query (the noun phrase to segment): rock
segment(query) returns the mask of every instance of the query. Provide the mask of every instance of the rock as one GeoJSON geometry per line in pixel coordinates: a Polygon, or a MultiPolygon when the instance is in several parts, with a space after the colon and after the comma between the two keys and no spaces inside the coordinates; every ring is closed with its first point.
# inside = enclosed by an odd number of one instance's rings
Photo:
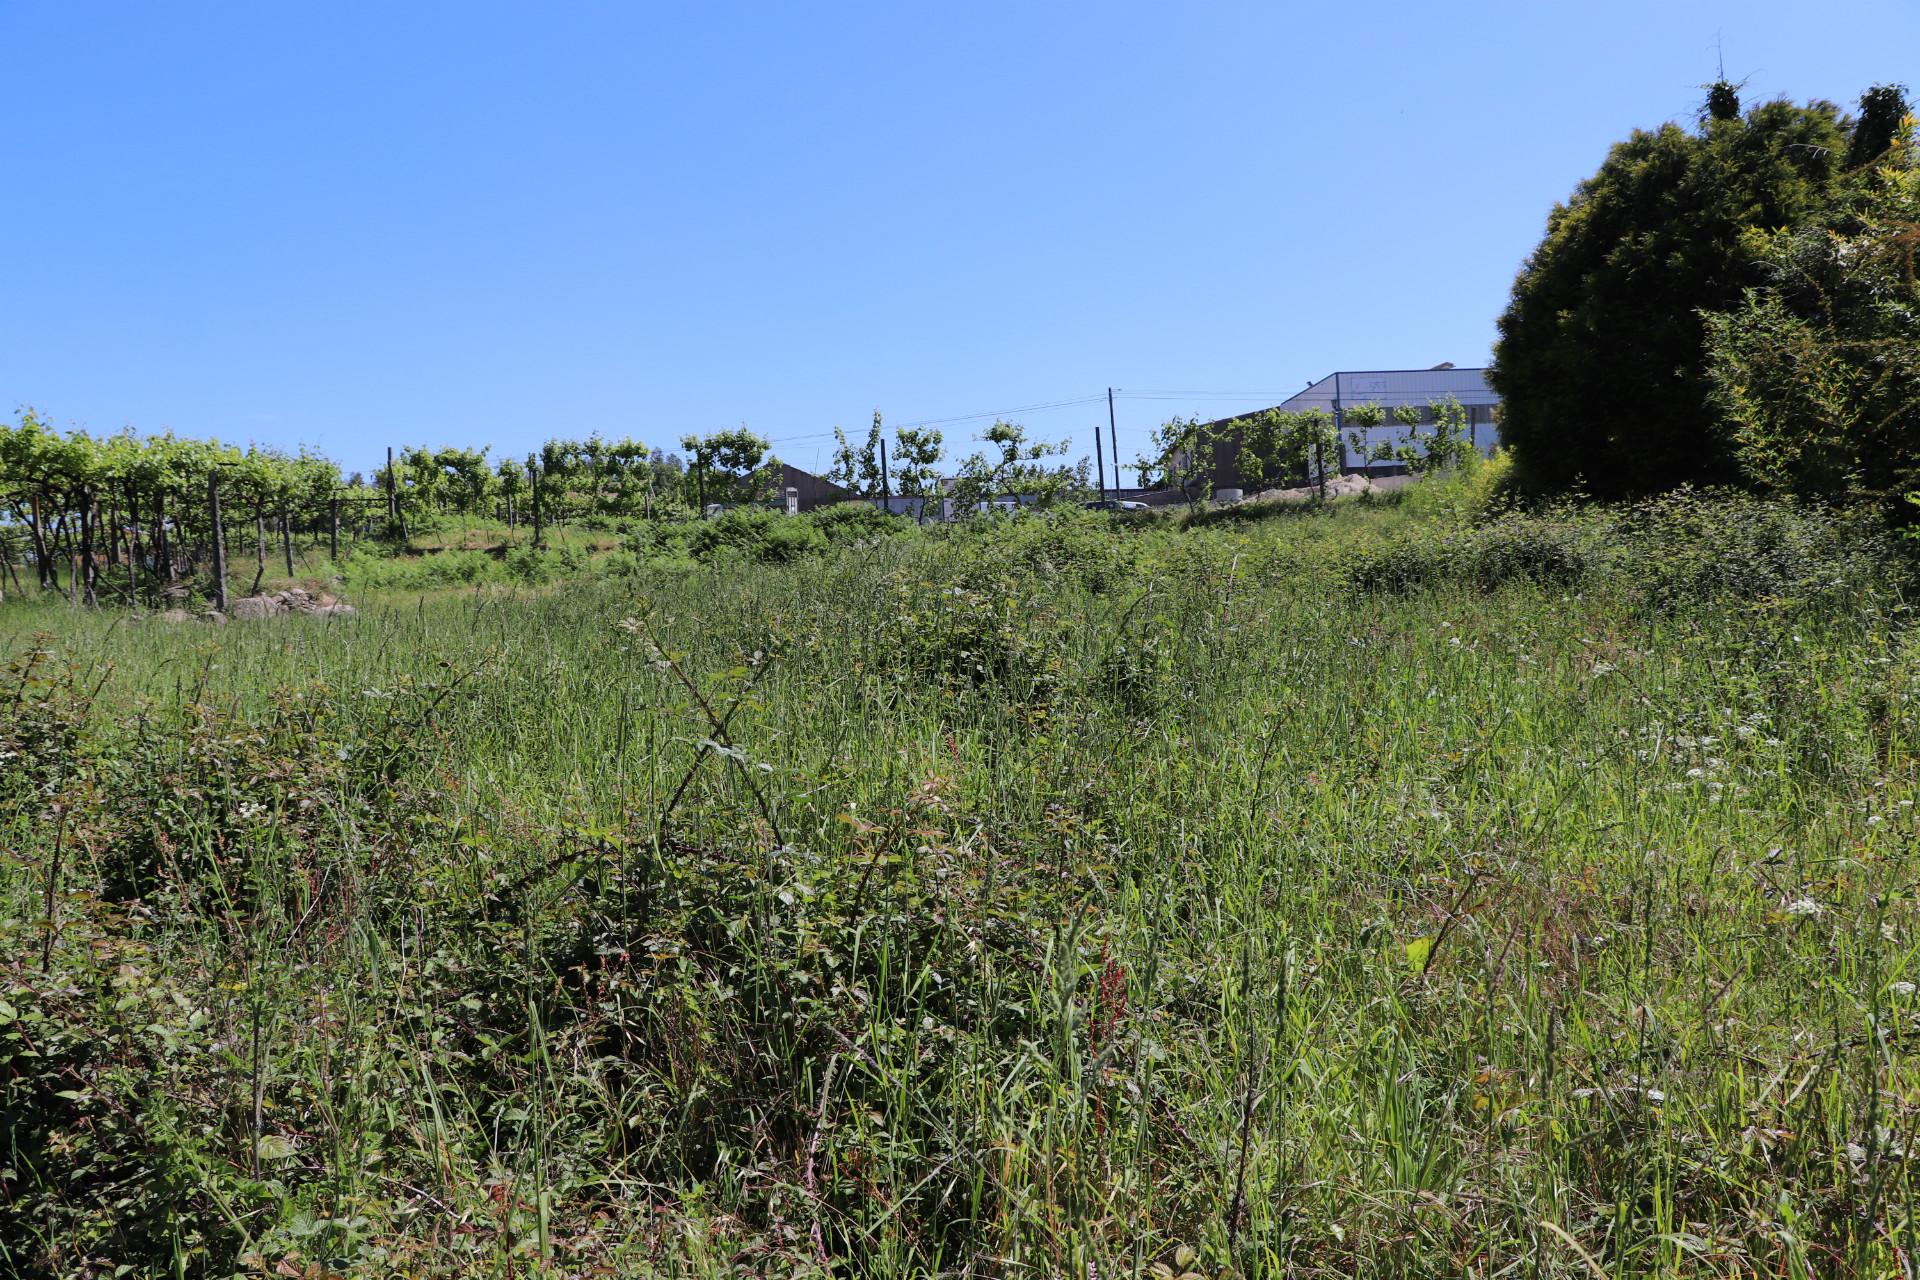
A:
{"type": "Polygon", "coordinates": [[[211,624],[224,626],[228,620],[226,615],[216,610],[209,610],[200,615],[201,620],[211,624]]]}
{"type": "Polygon", "coordinates": [[[276,616],[286,611],[285,605],[273,596],[254,596],[239,599],[231,602],[229,612],[232,618],[249,620],[266,618],[276,616]]]}
{"type": "MultiPolygon", "coordinates": [[[[201,615],[202,619],[224,623],[229,618],[243,620],[257,620],[298,614],[311,617],[332,618],[354,617],[358,612],[353,606],[342,603],[327,595],[316,596],[309,592],[295,589],[287,591],[240,598],[231,601],[226,616],[212,611],[201,615]]],[[[184,620],[188,615],[182,610],[171,610],[161,616],[168,621],[184,620]]]]}

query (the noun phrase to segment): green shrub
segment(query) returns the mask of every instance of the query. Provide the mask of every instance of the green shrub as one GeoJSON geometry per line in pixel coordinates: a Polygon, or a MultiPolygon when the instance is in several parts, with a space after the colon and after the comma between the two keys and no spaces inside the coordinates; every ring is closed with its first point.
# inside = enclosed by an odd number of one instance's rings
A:
{"type": "Polygon", "coordinates": [[[1870,513],[1844,513],[1820,506],[1769,500],[1733,493],[1706,493],[1686,489],[1627,508],[1620,517],[1620,536],[1633,550],[1630,569],[1639,595],[1662,607],[1723,594],[1748,599],[1814,603],[1858,594],[1897,560],[1895,546],[1870,513]]]}
{"type": "Polygon", "coordinates": [[[742,508],[731,510],[695,525],[688,539],[688,549],[696,560],[705,561],[734,558],[751,562],[770,563],[788,562],[825,551],[828,539],[814,523],[761,509],[742,508]]]}
{"type": "Polygon", "coordinates": [[[975,563],[988,567],[989,573],[1009,573],[1018,578],[1081,587],[1094,592],[1104,592],[1126,581],[1137,570],[1139,546],[1128,523],[1115,521],[1109,515],[1070,508],[1057,508],[1043,514],[1023,518],[973,520],[954,527],[951,536],[972,551],[975,563]]]}
{"type": "Polygon", "coordinates": [[[609,553],[600,558],[595,564],[597,571],[603,576],[611,578],[633,578],[641,575],[644,565],[640,557],[632,550],[623,548],[609,553]]]}
{"type": "Polygon", "coordinates": [[[830,543],[840,545],[909,533],[916,529],[912,522],[899,515],[892,514],[866,503],[856,502],[841,502],[802,517],[816,525],[830,543]]]}
{"type": "Polygon", "coordinates": [[[384,556],[359,547],[340,568],[341,577],[348,586],[357,589],[428,589],[464,585],[500,579],[500,563],[486,552],[477,550],[447,550],[415,555],[384,556]]]}
{"type": "Polygon", "coordinates": [[[1490,592],[1513,582],[1566,587],[1603,580],[1617,583],[1627,598],[1654,609],[1722,598],[1810,605],[1862,594],[1896,559],[1896,547],[1871,515],[1843,515],[1827,509],[1722,492],[1683,490],[1628,506],[1556,506],[1533,512],[1508,511],[1475,526],[1413,528],[1349,556],[1345,577],[1356,588],[1400,592],[1459,583],[1490,592]]]}

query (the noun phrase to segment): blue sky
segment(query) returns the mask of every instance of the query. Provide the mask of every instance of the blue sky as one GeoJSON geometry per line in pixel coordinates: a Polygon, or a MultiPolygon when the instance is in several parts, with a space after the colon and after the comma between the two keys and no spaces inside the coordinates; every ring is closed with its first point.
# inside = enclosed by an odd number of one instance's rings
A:
{"type": "MultiPolygon", "coordinates": [[[[825,464],[833,425],[860,432],[876,407],[899,423],[1101,397],[1017,415],[1036,433],[1089,449],[1109,385],[1176,396],[1120,398],[1121,452],[1130,458],[1165,415],[1257,408],[1331,370],[1484,363],[1514,270],[1541,233],[1546,215],[1630,128],[1690,118],[1719,57],[1749,94],[1852,101],[1873,81],[1916,78],[1920,4],[1756,2],[1253,5],[844,4],[108,3],[0,1],[7,187],[0,213],[0,411],[30,404],[59,423],[318,446],[351,468],[372,466],[387,443],[492,443],[496,455],[595,430],[671,446],[683,433],[747,423],[798,465],[825,464]]],[[[951,453],[988,419],[947,425],[951,453]]]]}

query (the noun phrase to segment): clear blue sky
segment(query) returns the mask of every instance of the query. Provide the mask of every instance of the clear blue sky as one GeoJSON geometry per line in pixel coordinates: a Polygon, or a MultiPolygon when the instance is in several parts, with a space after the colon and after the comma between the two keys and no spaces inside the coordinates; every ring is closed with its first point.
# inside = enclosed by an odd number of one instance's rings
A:
{"type": "MultiPolygon", "coordinates": [[[[670,447],[682,433],[748,423],[802,467],[825,461],[831,427],[942,418],[1101,394],[1106,386],[1250,394],[1121,400],[1121,448],[1129,459],[1163,416],[1258,407],[1330,370],[1484,363],[1511,278],[1551,208],[1633,127],[1690,118],[1717,60],[1754,95],[1853,101],[1870,82],[1920,79],[1920,6],[1909,0],[1814,6],[1802,0],[1580,4],[834,4],[122,3],[1,0],[0,411],[31,404],[57,422],[318,446],[351,468],[372,466],[387,443],[486,443],[519,454],[551,434],[629,434],[670,447]]],[[[1019,415],[1035,432],[1088,447],[1105,401],[1019,415]]],[[[956,454],[985,421],[947,427],[956,454]]]]}

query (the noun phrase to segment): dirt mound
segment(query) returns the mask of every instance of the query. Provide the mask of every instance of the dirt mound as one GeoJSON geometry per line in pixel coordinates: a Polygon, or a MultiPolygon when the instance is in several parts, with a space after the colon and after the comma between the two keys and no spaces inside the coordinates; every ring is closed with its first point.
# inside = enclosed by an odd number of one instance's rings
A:
{"type": "MultiPolygon", "coordinates": [[[[1351,473],[1328,479],[1324,494],[1328,498],[1355,496],[1377,491],[1379,487],[1365,474],[1351,473]]],[[[1265,490],[1244,498],[1244,502],[1293,501],[1314,499],[1322,495],[1319,486],[1309,486],[1265,490]]]]}

